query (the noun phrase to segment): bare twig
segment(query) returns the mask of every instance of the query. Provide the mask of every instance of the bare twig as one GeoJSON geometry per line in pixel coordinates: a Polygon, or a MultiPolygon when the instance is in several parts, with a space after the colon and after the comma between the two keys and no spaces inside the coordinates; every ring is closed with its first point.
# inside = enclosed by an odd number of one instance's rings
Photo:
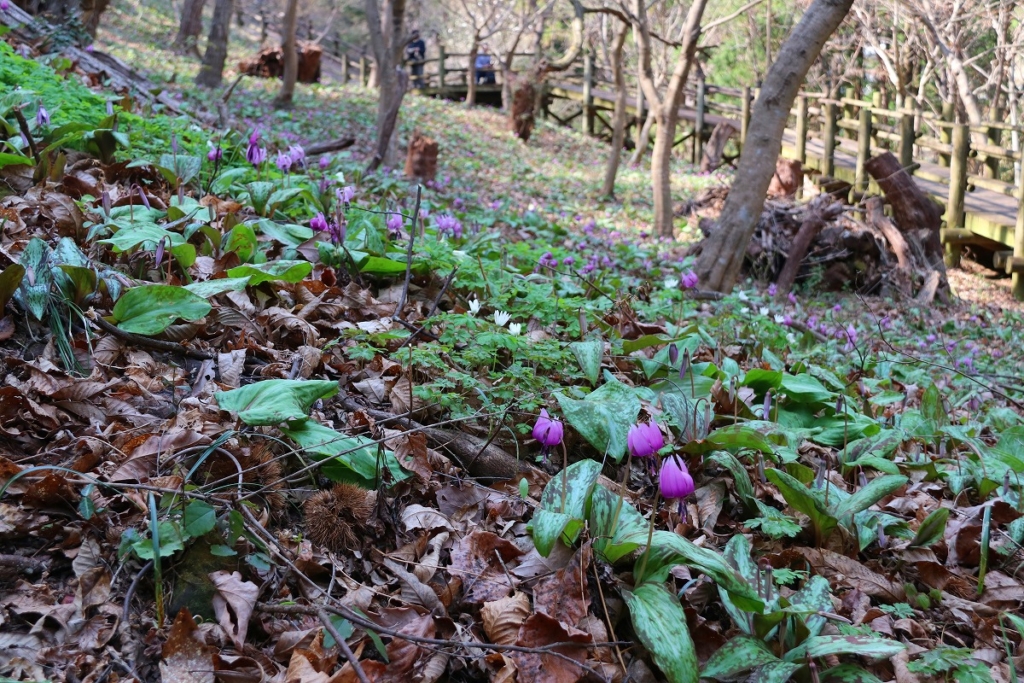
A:
{"type": "Polygon", "coordinates": [[[422,190],[422,186],[417,183],[416,197],[406,254],[406,267],[404,284],[401,296],[393,317],[397,318],[401,316],[402,311],[408,298],[408,294],[411,278],[411,270],[413,249],[419,218],[422,190]]]}
{"type": "Polygon", "coordinates": [[[326,629],[330,633],[352,667],[357,677],[361,683],[370,683],[357,658],[345,640],[339,633],[333,624],[327,611],[321,608],[317,610],[316,614],[326,629]]]}
{"type": "Polygon", "coordinates": [[[93,323],[106,332],[135,345],[167,352],[174,353],[201,360],[209,360],[217,358],[214,354],[207,352],[189,348],[175,342],[155,339],[127,332],[106,321],[94,311],[90,311],[87,315],[93,323]]]}

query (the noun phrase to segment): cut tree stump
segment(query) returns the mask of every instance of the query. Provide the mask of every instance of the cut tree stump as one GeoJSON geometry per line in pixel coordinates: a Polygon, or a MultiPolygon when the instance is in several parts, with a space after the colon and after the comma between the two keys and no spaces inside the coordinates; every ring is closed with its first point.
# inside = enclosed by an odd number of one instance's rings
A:
{"type": "Polygon", "coordinates": [[[434,180],[436,174],[439,146],[436,140],[423,135],[417,130],[410,141],[408,149],[404,172],[407,177],[425,180],[434,180]]]}
{"type": "Polygon", "coordinates": [[[799,160],[787,159],[779,156],[776,163],[776,169],[768,188],[767,195],[772,198],[791,198],[795,196],[796,192],[803,184],[803,173],[802,164],[799,160]]]}
{"type": "MultiPolygon", "coordinates": [[[[270,47],[260,51],[254,58],[243,60],[239,63],[239,71],[246,75],[265,78],[278,78],[282,77],[284,70],[283,48],[279,47],[270,47]]],[[[305,83],[314,83],[319,82],[321,73],[321,63],[322,50],[320,46],[314,43],[300,42],[298,46],[299,55],[298,82],[305,83]]]]}

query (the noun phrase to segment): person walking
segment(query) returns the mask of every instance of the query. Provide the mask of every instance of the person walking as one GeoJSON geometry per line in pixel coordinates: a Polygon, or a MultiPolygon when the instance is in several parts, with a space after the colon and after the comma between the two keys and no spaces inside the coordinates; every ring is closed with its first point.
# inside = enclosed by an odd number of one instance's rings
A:
{"type": "Polygon", "coordinates": [[[405,48],[405,61],[410,64],[411,68],[412,80],[414,88],[422,88],[426,85],[423,78],[424,70],[424,63],[426,47],[425,42],[420,36],[419,30],[414,29],[411,33],[411,38],[405,48]]]}

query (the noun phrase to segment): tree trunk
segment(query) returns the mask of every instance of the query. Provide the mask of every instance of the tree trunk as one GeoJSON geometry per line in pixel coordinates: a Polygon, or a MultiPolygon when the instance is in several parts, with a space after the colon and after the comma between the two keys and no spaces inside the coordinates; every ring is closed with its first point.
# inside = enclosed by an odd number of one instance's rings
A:
{"type": "MultiPolygon", "coordinates": [[[[512,103],[509,122],[510,129],[524,142],[528,140],[534,124],[535,114],[539,103],[537,98],[543,90],[542,83],[548,73],[567,70],[578,57],[583,45],[584,7],[579,0],[571,0],[574,11],[574,17],[572,21],[570,44],[561,58],[550,63],[542,57],[524,73],[519,74],[512,85],[512,103]]],[[[538,57],[540,42],[538,39],[538,57]]]]}
{"type": "Polygon", "coordinates": [[[197,44],[202,28],[202,15],[206,0],[184,0],[181,15],[179,29],[174,42],[174,47],[176,51],[183,53],[191,52],[199,56],[197,44]]]}
{"type": "Polygon", "coordinates": [[[231,17],[233,9],[233,0],[216,0],[213,16],[207,43],[207,47],[200,72],[196,78],[196,84],[208,88],[215,88],[221,85],[224,65],[226,61],[231,17]]]}
{"type": "Polygon", "coordinates": [[[654,112],[650,108],[642,126],[638,129],[635,149],[629,161],[630,166],[637,166],[646,152],[649,145],[650,131],[654,124],[655,118],[654,112]]]}
{"type": "Polygon", "coordinates": [[[298,74],[298,52],[296,43],[297,21],[297,10],[298,0],[288,0],[285,13],[283,29],[283,70],[282,87],[273,105],[279,109],[292,107],[294,92],[298,74]]]}
{"type": "Polygon", "coordinates": [[[651,62],[651,33],[648,25],[644,0],[634,0],[634,33],[638,42],[640,57],[639,79],[658,124],[652,158],[651,176],[654,199],[654,216],[655,230],[660,236],[672,237],[674,233],[673,210],[671,192],[671,156],[679,110],[682,100],[684,87],[695,58],[702,14],[709,0],[694,0],[689,9],[682,32],[682,45],[679,50],[676,65],[664,97],[659,96],[654,80],[651,62]]]}
{"type": "Polygon", "coordinates": [[[467,93],[465,103],[466,107],[473,107],[476,102],[477,81],[476,60],[479,49],[479,42],[476,36],[474,36],[471,45],[468,58],[467,85],[467,93]]]}
{"type": "Polygon", "coordinates": [[[791,107],[808,71],[825,43],[848,13],[854,0],[814,0],[781,48],[763,84],[760,96],[754,106],[746,140],[735,179],[719,220],[719,228],[706,242],[697,263],[697,273],[703,289],[727,292],[732,289],[740,272],[748,244],[758,221],[781,148],[782,137],[791,107]]]}
{"type": "Polygon", "coordinates": [[[379,90],[377,118],[377,138],[376,153],[367,167],[373,170],[382,164],[389,167],[396,167],[395,146],[392,142],[392,134],[396,128],[400,105],[405,93],[405,85],[408,81],[401,66],[401,55],[404,48],[403,35],[404,28],[405,0],[383,0],[383,13],[376,0],[364,0],[372,48],[374,52],[379,90]]]}
{"type": "Polygon", "coordinates": [[[627,92],[623,66],[623,52],[625,40],[630,28],[628,24],[622,23],[616,33],[611,52],[612,69],[616,87],[616,96],[613,114],[611,148],[607,165],[604,183],[601,194],[609,198],[614,198],[615,182],[625,140],[627,92]]]}

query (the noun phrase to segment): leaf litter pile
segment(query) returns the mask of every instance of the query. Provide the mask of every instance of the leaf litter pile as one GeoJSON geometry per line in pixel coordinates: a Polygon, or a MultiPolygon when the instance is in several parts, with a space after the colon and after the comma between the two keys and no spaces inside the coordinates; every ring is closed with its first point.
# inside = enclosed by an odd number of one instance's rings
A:
{"type": "MultiPolygon", "coordinates": [[[[987,309],[920,310],[882,299],[776,299],[752,289],[710,303],[702,299],[681,249],[626,234],[594,218],[470,201],[442,181],[421,188],[393,173],[364,175],[353,156],[315,157],[269,130],[184,135],[162,152],[141,156],[129,110],[55,124],[37,111],[62,109],[42,87],[16,90],[0,101],[8,140],[24,129],[26,146],[1,153],[0,328],[0,675],[19,680],[314,681],[853,681],[1014,681],[1021,663],[1024,434],[1019,409],[1019,316],[987,309]]],[[[0,68],[79,87],[0,44],[0,68]]]]}

